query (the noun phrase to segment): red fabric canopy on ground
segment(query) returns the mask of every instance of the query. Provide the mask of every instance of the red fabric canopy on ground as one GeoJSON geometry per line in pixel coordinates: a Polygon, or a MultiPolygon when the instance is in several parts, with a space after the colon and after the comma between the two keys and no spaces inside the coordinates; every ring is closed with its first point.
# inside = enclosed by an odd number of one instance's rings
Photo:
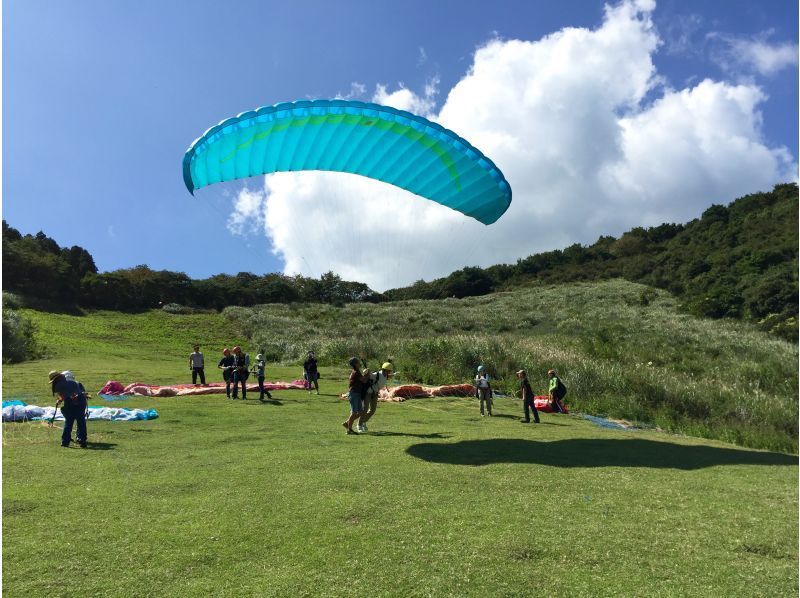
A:
{"type": "MultiPolygon", "coordinates": [[[[103,394],[115,395],[124,394],[134,394],[142,396],[160,397],[177,396],[185,396],[215,394],[225,394],[225,382],[220,382],[203,385],[185,384],[163,385],[150,385],[136,382],[123,387],[118,381],[109,381],[99,392],[103,394]]],[[[270,391],[295,389],[306,390],[305,381],[301,379],[290,382],[264,382],[264,389],[270,391]]],[[[256,382],[245,384],[248,392],[258,392],[259,388],[256,382]]]]}

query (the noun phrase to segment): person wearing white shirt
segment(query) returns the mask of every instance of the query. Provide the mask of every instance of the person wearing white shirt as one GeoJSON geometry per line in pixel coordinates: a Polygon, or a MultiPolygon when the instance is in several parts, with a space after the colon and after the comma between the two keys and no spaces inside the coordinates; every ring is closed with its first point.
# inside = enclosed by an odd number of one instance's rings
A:
{"type": "Polygon", "coordinates": [[[367,432],[367,421],[376,413],[379,391],[388,384],[389,378],[393,376],[393,364],[388,361],[383,363],[379,371],[371,373],[364,395],[364,406],[362,414],[359,419],[357,430],[360,432],[367,432]]]}

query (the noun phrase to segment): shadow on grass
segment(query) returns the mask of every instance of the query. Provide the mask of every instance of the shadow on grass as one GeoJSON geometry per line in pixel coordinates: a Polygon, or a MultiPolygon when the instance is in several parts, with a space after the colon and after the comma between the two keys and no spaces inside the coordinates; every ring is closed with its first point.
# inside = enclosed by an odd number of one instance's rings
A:
{"type": "Polygon", "coordinates": [[[255,399],[254,401],[247,400],[244,404],[251,406],[266,405],[266,404],[278,406],[282,406],[284,404],[281,401],[273,398],[274,399],[264,399],[263,401],[259,399],[255,399]]]}
{"type": "Polygon", "coordinates": [[[115,443],[95,442],[89,441],[85,449],[83,450],[113,450],[117,446],[115,443]]]}
{"type": "MultiPolygon", "coordinates": [[[[378,431],[374,432],[368,432],[367,435],[376,436],[399,437],[411,437],[427,439],[441,439],[450,438],[451,436],[447,434],[435,433],[420,434],[383,431],[378,431]]],[[[418,446],[426,446],[424,445],[415,445],[418,446]]],[[[436,447],[440,445],[432,445],[436,447]]]]}
{"type": "Polygon", "coordinates": [[[798,465],[798,457],[785,454],[708,446],[694,446],[639,439],[574,439],[546,442],[524,439],[489,439],[464,441],[455,443],[423,443],[410,446],[406,451],[410,455],[429,462],[463,465],[485,465],[497,463],[524,463],[563,467],[643,467],[691,470],[718,465],[798,465]]]}

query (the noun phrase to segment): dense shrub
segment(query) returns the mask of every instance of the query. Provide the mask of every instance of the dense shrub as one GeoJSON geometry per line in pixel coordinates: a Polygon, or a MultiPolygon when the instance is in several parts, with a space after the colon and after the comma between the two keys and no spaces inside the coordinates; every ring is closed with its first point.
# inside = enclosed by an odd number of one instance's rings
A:
{"type": "Polygon", "coordinates": [[[17,363],[41,357],[44,352],[34,338],[35,328],[32,322],[18,312],[4,306],[2,312],[2,321],[3,363],[17,363]]]}

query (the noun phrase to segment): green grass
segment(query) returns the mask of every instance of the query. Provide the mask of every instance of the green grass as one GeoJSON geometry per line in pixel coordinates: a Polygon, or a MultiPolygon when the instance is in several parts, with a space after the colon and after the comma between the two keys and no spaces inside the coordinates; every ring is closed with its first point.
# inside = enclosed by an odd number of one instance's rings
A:
{"type": "MultiPolygon", "coordinates": [[[[480,418],[474,399],[427,399],[381,405],[367,435],[346,437],[340,424],[348,408],[336,395],[346,388],[346,369],[330,364],[322,368],[321,398],[299,391],[275,392],[277,403],[231,402],[217,396],[128,400],[114,405],[158,409],[159,419],[147,422],[89,422],[90,450],[59,448],[60,431],[39,423],[3,424],[3,589],[8,596],[79,595],[125,596],[360,595],[378,596],[659,595],[663,596],[798,595],[798,458],[649,430],[626,432],[600,429],[576,416],[543,415],[540,426],[519,424],[520,403],[511,399],[498,399],[495,418],[480,418]]],[[[31,312],[52,357],[3,369],[3,397],[24,396],[30,403],[51,404],[45,376],[49,369],[70,367],[91,390],[111,378],[162,383],[186,380],[185,356],[197,339],[207,352],[239,341],[226,318],[210,314],[193,316],[93,314],[81,318],[31,312]]],[[[268,368],[268,378],[295,378],[300,366],[289,362],[268,368]]],[[[552,349],[552,359],[581,357],[576,343],[552,349]]],[[[524,334],[499,346],[524,347],[524,334]]],[[[291,331],[269,328],[272,338],[284,338],[291,331]]]]}
{"type": "MultiPolygon", "coordinates": [[[[133,423],[90,422],[91,450],[58,448],[58,432],[39,424],[5,424],[3,459],[3,587],[10,596],[73,595],[141,596],[152,595],[458,595],[797,595],[797,462],[793,457],[655,433],[605,431],[575,417],[543,415],[540,426],[519,424],[519,403],[505,398],[495,406],[500,417],[480,418],[471,399],[432,399],[380,405],[369,435],[347,438],[339,424],[346,412],[345,402],[331,396],[288,391],[275,394],[280,404],[232,403],[217,397],[130,400],[125,405],[159,409],[159,420],[133,423]]],[[[328,378],[323,391],[345,387],[343,374],[335,382],[328,378]]]]}
{"type": "Polygon", "coordinates": [[[409,301],[374,305],[358,303],[340,308],[322,305],[272,305],[249,308],[229,307],[224,313],[257,347],[262,347],[270,360],[296,364],[309,347],[315,348],[322,363],[341,364],[351,355],[363,355],[374,365],[392,356],[406,379],[436,384],[470,380],[478,364],[487,364],[498,385],[509,391],[517,385],[513,373],[522,367],[529,371],[534,389],[544,393],[547,369],[555,367],[569,388],[568,402],[584,412],[634,420],[672,431],[733,442],[745,446],[797,453],[798,434],[798,345],[771,337],[750,324],[736,321],[703,319],[679,312],[676,300],[668,293],[621,280],[607,282],[536,287],[461,300],[409,301]]]}

